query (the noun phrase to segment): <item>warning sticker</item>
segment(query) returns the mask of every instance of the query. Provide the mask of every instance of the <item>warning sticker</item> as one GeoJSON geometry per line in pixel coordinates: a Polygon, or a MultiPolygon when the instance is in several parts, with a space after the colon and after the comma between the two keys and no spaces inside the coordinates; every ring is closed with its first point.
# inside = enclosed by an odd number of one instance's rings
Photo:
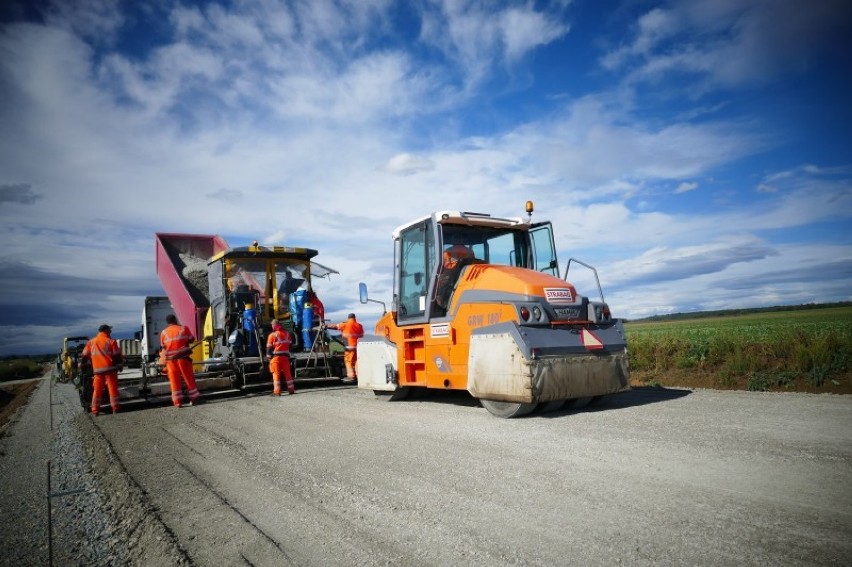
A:
{"type": "Polygon", "coordinates": [[[443,324],[439,324],[431,325],[431,338],[449,337],[449,324],[445,323],[443,324]]]}
{"type": "Polygon", "coordinates": [[[582,329],[581,339],[583,344],[587,350],[597,350],[605,348],[600,338],[593,333],[587,329],[582,329]]]}

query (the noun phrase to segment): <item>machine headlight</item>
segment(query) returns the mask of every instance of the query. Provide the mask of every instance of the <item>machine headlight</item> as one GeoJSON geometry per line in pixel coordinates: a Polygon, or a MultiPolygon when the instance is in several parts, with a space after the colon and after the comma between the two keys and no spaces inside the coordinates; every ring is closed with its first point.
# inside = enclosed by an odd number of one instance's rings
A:
{"type": "Polygon", "coordinates": [[[534,306],[532,312],[533,316],[535,320],[540,321],[542,317],[542,313],[541,309],[537,306],[534,306]]]}

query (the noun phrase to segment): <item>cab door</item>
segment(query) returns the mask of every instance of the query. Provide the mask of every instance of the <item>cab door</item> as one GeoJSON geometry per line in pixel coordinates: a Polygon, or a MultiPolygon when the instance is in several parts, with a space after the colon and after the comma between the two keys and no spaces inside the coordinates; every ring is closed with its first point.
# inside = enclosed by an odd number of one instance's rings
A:
{"type": "Polygon", "coordinates": [[[551,222],[546,222],[536,223],[532,224],[529,232],[531,245],[532,261],[532,267],[537,271],[553,275],[558,277],[559,272],[558,263],[556,254],[551,222]]]}

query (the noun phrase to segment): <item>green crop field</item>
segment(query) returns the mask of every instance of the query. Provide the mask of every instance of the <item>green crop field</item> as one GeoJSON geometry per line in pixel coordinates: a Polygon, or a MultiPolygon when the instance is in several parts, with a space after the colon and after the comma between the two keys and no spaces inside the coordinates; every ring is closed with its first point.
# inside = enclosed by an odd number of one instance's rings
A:
{"type": "Polygon", "coordinates": [[[628,322],[626,326],[631,369],[640,383],[762,390],[785,390],[852,393],[849,376],[852,369],[852,305],[834,307],[752,312],[743,314],[663,320],[628,322]]]}

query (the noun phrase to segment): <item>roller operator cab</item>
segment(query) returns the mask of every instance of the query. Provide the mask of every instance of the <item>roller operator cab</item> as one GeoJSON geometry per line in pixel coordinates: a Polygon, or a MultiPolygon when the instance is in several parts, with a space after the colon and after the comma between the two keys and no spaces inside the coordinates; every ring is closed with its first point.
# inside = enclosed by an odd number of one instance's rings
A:
{"type": "MultiPolygon", "coordinates": [[[[375,333],[359,340],[357,370],[359,388],[391,393],[391,399],[399,399],[415,388],[466,390],[494,415],[507,418],[526,414],[539,407],[552,412],[569,400],[594,400],[630,389],[626,342],[622,320],[612,318],[598,282],[599,301],[580,294],[566,278],[572,262],[595,269],[571,258],[564,276],[560,278],[551,222],[531,222],[533,204],[527,201],[527,218],[497,218],[486,214],[452,211],[436,212],[394,230],[394,270],[392,307],[376,324],[375,333]]],[[[365,286],[361,284],[361,302],[369,301],[365,286]]]]}

